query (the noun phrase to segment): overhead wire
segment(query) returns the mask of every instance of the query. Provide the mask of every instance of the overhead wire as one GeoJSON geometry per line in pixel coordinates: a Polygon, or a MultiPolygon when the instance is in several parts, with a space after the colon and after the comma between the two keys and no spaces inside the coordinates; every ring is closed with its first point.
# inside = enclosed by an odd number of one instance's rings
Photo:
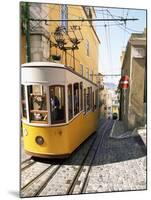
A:
{"type": "MultiPolygon", "coordinates": [[[[121,26],[119,22],[115,22],[119,27],[120,28],[129,34],[132,34],[130,32],[126,30],[123,26],[121,26]]],[[[109,10],[107,8],[107,11],[114,20],[115,18],[109,10]]]]}
{"type": "MultiPolygon", "coordinates": [[[[105,20],[104,22],[104,29],[105,33],[106,45],[106,52],[108,59],[108,65],[110,65],[110,60],[109,47],[108,38],[107,34],[107,30],[105,20]]],[[[104,11],[102,7],[102,16],[104,20],[104,11]]],[[[107,76],[107,78],[108,78],[108,77],[107,76]]]]}
{"type": "MultiPolygon", "coordinates": [[[[113,73],[113,69],[112,56],[112,51],[111,40],[110,31],[109,20],[108,22],[108,27],[107,28],[108,32],[108,36],[109,50],[110,63],[111,69],[111,73],[113,73]]],[[[108,17],[107,16],[107,18],[108,18],[108,17]]],[[[112,78],[113,78],[113,77],[112,76],[112,78]]]]}
{"type": "MultiPolygon", "coordinates": [[[[115,22],[115,24],[109,24],[109,21],[107,25],[104,21],[104,25],[95,25],[97,27],[102,27],[104,26],[105,28],[106,41],[107,43],[106,42],[107,46],[107,51],[109,52],[108,55],[110,58],[109,57],[110,62],[112,63],[112,61],[110,59],[112,59],[111,57],[112,55],[111,50],[110,35],[110,29],[109,27],[112,26],[118,26],[126,32],[130,34],[131,34],[130,32],[125,29],[127,29],[131,30],[127,27],[124,28],[123,26],[125,25],[123,23],[115,22]],[[108,30],[107,28],[108,27],[108,30]]],[[[107,12],[106,14],[104,9],[101,10],[103,11],[99,10],[98,9],[99,13],[101,11],[104,19],[105,14],[107,17],[111,16],[112,18],[119,17],[119,21],[121,17],[113,15],[113,13],[112,15],[108,9],[105,11],[107,12]]],[[[72,14],[68,12],[69,17],[70,16],[78,17],[80,20],[81,18],[82,17],[74,14],[72,14]]],[[[81,20],[81,24],[80,27],[84,26],[87,27],[87,26],[90,27],[89,25],[84,25],[82,21],[81,20]]],[[[51,10],[54,9],[58,11],[56,12],[59,12],[58,9],[55,8],[56,4],[55,4],[53,8],[51,8],[51,10]]],[[[58,26],[60,25],[57,22],[53,22],[53,26],[55,23],[57,27],[58,26]]],[[[46,17],[48,17],[49,13],[47,13],[46,17]]],[[[75,58],[76,60],[80,62],[79,60],[75,58]]],[[[68,54],[71,56],[72,56],[71,54],[67,53],[68,54]]],[[[127,18],[128,16],[128,11],[127,13],[127,18]]],[[[84,9],[82,8],[81,8],[82,10],[84,9]]],[[[75,9],[77,9],[76,7],[75,9]]],[[[72,25],[72,22],[71,23],[72,25]]]]}
{"type": "MultiPolygon", "coordinates": [[[[123,49],[125,45],[125,40],[126,34],[125,36],[125,31],[123,29],[123,49]]],[[[125,12],[124,14],[125,9],[123,7],[123,11],[122,15],[123,13],[123,19],[124,17],[125,12]]],[[[124,28],[126,28],[126,21],[124,24],[124,28]]]]}
{"type": "MultiPolygon", "coordinates": [[[[69,16],[73,16],[78,18],[81,19],[81,23],[80,21],[81,25],[78,26],[86,26],[84,27],[88,26],[89,28],[89,25],[83,25],[83,22],[81,16],[75,15],[76,14],[71,14],[69,11],[68,14],[69,16]]],[[[119,25],[120,26],[124,26],[124,24],[122,23],[114,23],[116,24],[111,24],[108,26],[114,26],[119,25]]],[[[114,17],[118,17],[120,21],[121,17],[119,16],[117,16],[112,14],[112,18],[113,17],[116,18],[114,17]]],[[[131,30],[132,31],[138,32],[140,31],[134,30],[133,30],[127,27],[127,29],[131,30]]],[[[58,11],[59,10],[55,9],[56,4],[55,3],[53,8],[50,8],[56,10],[58,11]]],[[[98,26],[102,27],[104,25],[94,25],[96,27],[100,27],[98,26]]],[[[110,14],[105,13],[103,14],[109,16],[110,15],[111,16],[110,14]]],[[[42,22],[37,22],[37,24],[40,24],[42,22]]],[[[102,10],[98,10],[99,12],[102,10]]],[[[74,8],[77,9],[79,8],[74,8]]],[[[47,14],[46,17],[48,16],[47,14]]],[[[50,23],[49,25],[51,26],[50,23]]],[[[128,31],[127,32],[130,34],[128,31]]]]}

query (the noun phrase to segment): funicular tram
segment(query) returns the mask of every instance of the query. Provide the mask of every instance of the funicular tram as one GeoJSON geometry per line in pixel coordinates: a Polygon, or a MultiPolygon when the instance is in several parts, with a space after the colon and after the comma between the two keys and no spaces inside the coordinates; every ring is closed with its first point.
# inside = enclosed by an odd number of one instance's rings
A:
{"type": "Polygon", "coordinates": [[[62,64],[47,62],[33,62],[24,64],[21,67],[21,90],[22,118],[23,132],[24,148],[27,153],[34,156],[43,157],[64,157],[68,156],[89,136],[96,131],[99,118],[98,93],[98,88],[96,84],[81,76],[76,72],[62,64]]]}

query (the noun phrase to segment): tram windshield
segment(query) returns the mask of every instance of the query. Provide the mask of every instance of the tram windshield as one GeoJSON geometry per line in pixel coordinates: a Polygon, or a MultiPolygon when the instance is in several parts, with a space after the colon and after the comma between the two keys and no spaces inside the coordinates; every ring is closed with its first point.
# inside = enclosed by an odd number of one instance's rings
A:
{"type": "Polygon", "coordinates": [[[23,85],[21,85],[21,98],[22,110],[22,114],[23,118],[27,118],[27,111],[26,104],[25,95],[26,97],[25,92],[25,86],[23,85]]]}
{"type": "Polygon", "coordinates": [[[31,86],[27,86],[28,93],[29,107],[29,114],[30,122],[37,123],[41,122],[44,123],[48,123],[48,113],[47,109],[46,92],[46,87],[41,85],[33,85],[31,86]]]}

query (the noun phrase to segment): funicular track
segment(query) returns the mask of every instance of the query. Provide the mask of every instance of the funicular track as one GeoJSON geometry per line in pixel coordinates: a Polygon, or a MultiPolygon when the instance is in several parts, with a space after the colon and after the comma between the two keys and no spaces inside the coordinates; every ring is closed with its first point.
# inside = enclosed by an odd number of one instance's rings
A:
{"type": "Polygon", "coordinates": [[[53,195],[76,194],[86,193],[85,192],[89,178],[89,173],[93,164],[93,162],[97,155],[98,151],[100,152],[101,147],[104,140],[104,138],[108,136],[113,123],[112,121],[105,121],[100,127],[97,132],[87,139],[68,159],[60,160],[48,160],[43,162],[39,162],[31,158],[26,160],[21,163],[21,197],[29,197],[38,196],[53,195]]]}

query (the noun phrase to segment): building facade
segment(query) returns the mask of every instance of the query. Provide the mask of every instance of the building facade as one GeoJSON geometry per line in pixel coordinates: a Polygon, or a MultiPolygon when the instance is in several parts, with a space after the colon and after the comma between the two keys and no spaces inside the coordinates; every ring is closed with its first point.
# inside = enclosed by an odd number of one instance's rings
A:
{"type": "Polygon", "coordinates": [[[119,95],[116,90],[115,92],[114,90],[112,98],[112,114],[116,113],[117,115],[118,120],[119,118],[119,95]]]}
{"type": "Polygon", "coordinates": [[[144,126],[146,122],[146,71],[147,67],[146,56],[146,28],[142,34],[132,34],[128,42],[127,47],[125,53],[121,53],[123,54],[122,63],[122,70],[121,72],[122,76],[127,75],[129,78],[129,85],[128,89],[119,89],[121,90],[120,99],[120,118],[128,129],[132,129],[139,126],[144,126]]]}
{"type": "Polygon", "coordinates": [[[79,73],[83,76],[96,83],[100,82],[97,77],[98,71],[98,58],[99,54],[98,49],[99,49],[100,41],[96,32],[93,21],[83,21],[89,19],[93,19],[96,17],[94,8],[85,6],[64,5],[54,4],[30,3],[21,3],[21,16],[23,16],[21,21],[22,25],[21,38],[21,63],[33,61],[47,61],[58,62],[70,67],[79,73]]]}
{"type": "Polygon", "coordinates": [[[100,106],[101,104],[100,109],[100,116],[101,118],[110,119],[112,118],[112,91],[108,89],[104,88],[105,89],[101,91],[100,94],[100,106]]]}

